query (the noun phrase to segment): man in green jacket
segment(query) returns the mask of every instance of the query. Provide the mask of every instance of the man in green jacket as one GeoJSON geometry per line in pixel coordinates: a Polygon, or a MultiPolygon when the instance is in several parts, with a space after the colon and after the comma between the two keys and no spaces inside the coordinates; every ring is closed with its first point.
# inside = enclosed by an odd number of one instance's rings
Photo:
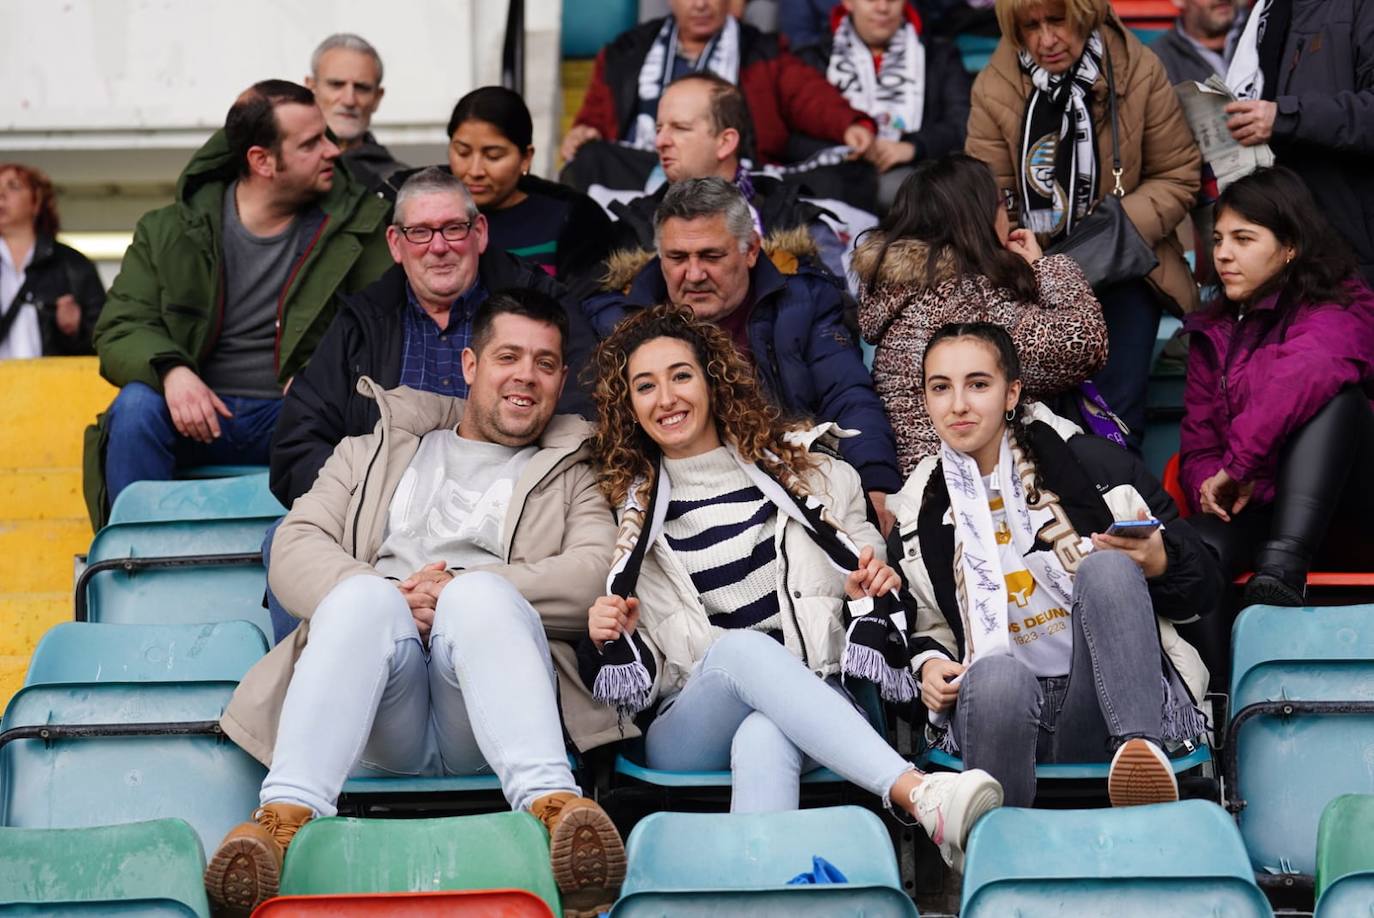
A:
{"type": "Polygon", "coordinates": [[[335,313],[336,297],[369,285],[392,264],[385,240],[386,204],[336,166],[339,153],[310,89],[284,80],[265,80],[247,89],[231,106],[224,126],[196,153],[178,181],[176,201],[142,217],[93,335],[103,377],[121,389],[113,404],[87,436],[86,493],[93,520],[98,526],[118,492],[135,480],[169,480],[179,467],[210,464],[265,464],[284,389],[305,364],[335,313]]]}

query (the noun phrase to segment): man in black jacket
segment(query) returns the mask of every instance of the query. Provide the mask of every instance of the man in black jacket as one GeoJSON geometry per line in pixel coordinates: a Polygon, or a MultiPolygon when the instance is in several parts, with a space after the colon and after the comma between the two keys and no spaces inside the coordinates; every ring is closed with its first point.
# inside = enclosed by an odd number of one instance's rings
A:
{"type": "Polygon", "coordinates": [[[305,370],[296,376],[288,391],[274,436],[271,460],[271,490],[286,507],[310,488],[321,466],[344,437],[370,433],[379,418],[376,402],[357,393],[358,379],[367,375],[384,389],[402,385],[443,394],[466,396],[460,364],[476,306],[492,293],[519,288],[562,300],[570,325],[567,358],[571,378],[559,404],[559,412],[592,416],[588,392],[574,383],[595,342],[581,309],[554,280],[503,252],[486,251],[486,224],[461,182],[437,167],[416,173],[401,187],[388,240],[397,265],[355,296],[345,300],[305,370]]]}

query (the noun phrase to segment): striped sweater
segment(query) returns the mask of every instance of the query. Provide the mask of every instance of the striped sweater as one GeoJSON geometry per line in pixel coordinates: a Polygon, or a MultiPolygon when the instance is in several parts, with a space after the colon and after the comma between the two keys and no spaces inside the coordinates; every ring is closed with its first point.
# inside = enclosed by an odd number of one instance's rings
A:
{"type": "Polygon", "coordinates": [[[687,459],[664,459],[664,468],[672,487],[663,530],[668,545],[687,570],[707,612],[711,624],[722,629],[751,629],[781,635],[781,619],[777,593],[778,569],[774,539],[776,508],[754,484],[725,447],[687,459]]]}

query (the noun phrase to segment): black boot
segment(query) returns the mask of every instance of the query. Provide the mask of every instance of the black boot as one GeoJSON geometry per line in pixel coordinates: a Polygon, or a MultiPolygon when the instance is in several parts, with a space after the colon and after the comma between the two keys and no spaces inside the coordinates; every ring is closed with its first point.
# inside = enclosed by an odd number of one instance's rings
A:
{"type": "Polygon", "coordinates": [[[1310,559],[1289,540],[1273,539],[1266,542],[1256,555],[1255,564],[1255,573],[1245,586],[1242,596],[1242,607],[1258,604],[1289,607],[1304,606],[1306,601],[1306,576],[1310,566],[1310,559]]]}

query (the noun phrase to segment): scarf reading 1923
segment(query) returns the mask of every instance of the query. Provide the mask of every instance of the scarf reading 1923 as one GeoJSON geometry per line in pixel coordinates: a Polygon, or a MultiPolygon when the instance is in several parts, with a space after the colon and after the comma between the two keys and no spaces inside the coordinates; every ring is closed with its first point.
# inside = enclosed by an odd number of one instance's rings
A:
{"type": "Polygon", "coordinates": [[[902,135],[920,130],[924,104],[925,50],[913,23],[905,22],[889,41],[879,67],[875,67],[873,54],[854,29],[851,16],[844,16],[836,30],[827,72],[828,82],[837,87],[852,107],[873,117],[878,126],[878,137],[889,140],[900,140],[902,135]]]}
{"type": "MultiPolygon", "coordinates": [[[[647,55],[639,73],[638,84],[639,113],[625,143],[633,148],[652,151],[655,147],[657,104],[663,92],[673,80],[674,63],[678,49],[678,31],[675,17],[669,15],[665,21],[647,55]]],[[[710,72],[734,85],[738,85],[740,64],[740,29],[738,21],[731,15],[718,34],[710,40],[697,58],[692,68],[693,72],[710,72]]]]}
{"type": "Polygon", "coordinates": [[[1071,233],[1075,222],[1088,214],[1097,195],[1099,170],[1097,147],[1088,96],[1102,71],[1103,42],[1099,31],[1092,32],[1078,60],[1064,73],[1052,75],[1038,65],[1024,48],[1019,54],[1020,68],[1029,75],[1034,88],[1028,98],[1024,118],[1020,161],[1022,225],[1034,232],[1060,238],[1071,233]]]}

